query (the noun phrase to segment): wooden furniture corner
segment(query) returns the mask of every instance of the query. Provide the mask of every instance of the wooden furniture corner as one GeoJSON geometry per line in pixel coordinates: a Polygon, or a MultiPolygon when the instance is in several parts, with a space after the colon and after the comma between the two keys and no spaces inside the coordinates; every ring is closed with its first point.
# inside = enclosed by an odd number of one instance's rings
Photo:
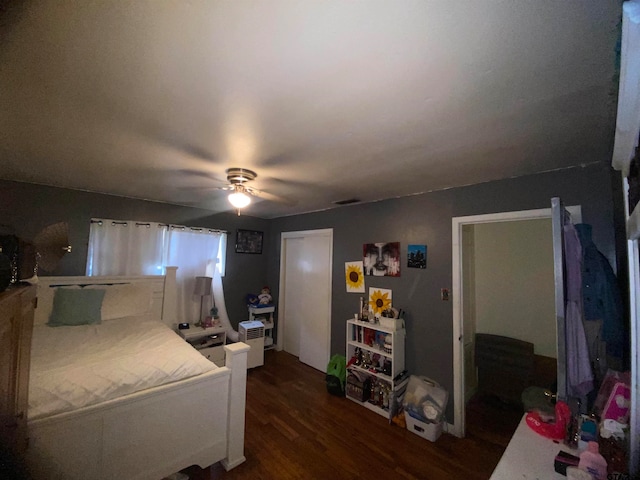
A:
{"type": "Polygon", "coordinates": [[[0,440],[18,455],[23,455],[27,447],[27,417],[31,339],[33,330],[34,310],[36,306],[36,286],[13,286],[0,294],[0,381],[2,385],[0,392],[0,440]]]}

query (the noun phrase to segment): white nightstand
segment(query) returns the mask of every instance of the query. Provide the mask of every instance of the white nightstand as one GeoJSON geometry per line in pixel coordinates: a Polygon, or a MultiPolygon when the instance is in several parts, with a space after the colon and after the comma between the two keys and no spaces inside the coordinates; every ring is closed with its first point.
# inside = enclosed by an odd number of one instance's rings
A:
{"type": "Polygon", "coordinates": [[[226,332],[224,328],[220,326],[205,328],[191,325],[189,329],[178,330],[179,335],[184,339],[204,356],[220,367],[225,365],[225,357],[224,346],[226,342],[226,332]]]}

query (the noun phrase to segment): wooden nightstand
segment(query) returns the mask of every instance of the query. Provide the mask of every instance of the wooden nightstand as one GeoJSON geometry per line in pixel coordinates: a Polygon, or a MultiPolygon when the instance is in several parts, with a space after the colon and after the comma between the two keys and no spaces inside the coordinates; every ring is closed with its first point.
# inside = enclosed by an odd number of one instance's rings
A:
{"type": "Polygon", "coordinates": [[[184,339],[204,356],[220,367],[225,365],[225,357],[224,346],[226,342],[226,332],[224,328],[219,326],[215,327],[203,328],[191,325],[189,329],[178,330],[179,335],[184,339]]]}

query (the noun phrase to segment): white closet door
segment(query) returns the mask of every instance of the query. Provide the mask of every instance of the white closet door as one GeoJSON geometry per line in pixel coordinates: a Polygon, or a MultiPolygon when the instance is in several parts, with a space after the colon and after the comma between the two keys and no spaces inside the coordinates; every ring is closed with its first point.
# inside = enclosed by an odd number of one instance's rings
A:
{"type": "Polygon", "coordinates": [[[311,235],[304,238],[304,280],[302,285],[303,295],[307,307],[300,323],[300,361],[325,373],[329,358],[330,318],[331,320],[330,270],[328,261],[331,257],[331,237],[327,235],[311,235]]]}
{"type": "Polygon", "coordinates": [[[282,242],[280,303],[283,320],[278,326],[282,328],[283,350],[297,356],[304,363],[325,373],[330,354],[331,294],[332,230],[318,230],[301,232],[287,232],[282,234],[282,242]]]}
{"type": "Polygon", "coordinates": [[[302,287],[304,283],[304,256],[303,252],[304,242],[304,238],[289,238],[283,241],[284,247],[283,255],[286,259],[285,292],[283,313],[286,319],[284,331],[284,343],[283,347],[285,351],[298,357],[300,356],[300,321],[305,316],[303,294],[302,287]]]}

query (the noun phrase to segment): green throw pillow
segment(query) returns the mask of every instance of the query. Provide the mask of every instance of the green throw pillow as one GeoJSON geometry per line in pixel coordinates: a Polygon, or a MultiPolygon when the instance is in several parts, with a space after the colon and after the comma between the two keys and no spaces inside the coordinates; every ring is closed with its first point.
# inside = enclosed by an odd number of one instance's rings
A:
{"type": "Polygon", "coordinates": [[[71,326],[97,324],[101,324],[101,308],[105,290],[95,289],[70,289],[60,288],[56,290],[53,303],[53,308],[47,325],[54,327],[61,326],[71,326]]]}

